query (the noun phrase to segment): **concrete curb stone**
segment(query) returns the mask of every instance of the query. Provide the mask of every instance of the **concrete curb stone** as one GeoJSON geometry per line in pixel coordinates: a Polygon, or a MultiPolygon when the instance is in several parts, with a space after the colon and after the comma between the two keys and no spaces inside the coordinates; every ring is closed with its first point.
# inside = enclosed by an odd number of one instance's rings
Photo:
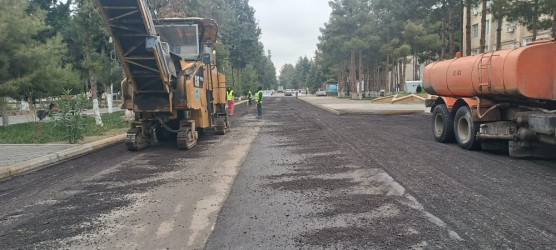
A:
{"type": "Polygon", "coordinates": [[[116,136],[85,144],[77,146],[54,153],[39,157],[29,160],[3,167],[0,167],[0,180],[6,179],[14,176],[33,171],[36,171],[70,159],[82,155],[107,147],[122,141],[126,138],[126,134],[122,134],[116,136]]]}

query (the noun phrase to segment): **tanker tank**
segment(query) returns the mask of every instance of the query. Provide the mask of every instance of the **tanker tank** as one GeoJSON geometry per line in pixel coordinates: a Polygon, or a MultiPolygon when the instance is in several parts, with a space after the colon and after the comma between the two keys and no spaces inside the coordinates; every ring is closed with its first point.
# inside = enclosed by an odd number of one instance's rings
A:
{"type": "Polygon", "coordinates": [[[552,38],[533,42],[526,46],[514,49],[489,52],[481,54],[436,62],[429,65],[424,70],[423,85],[428,94],[451,97],[486,97],[494,99],[513,99],[528,100],[533,99],[556,100],[556,39],[552,38]]]}

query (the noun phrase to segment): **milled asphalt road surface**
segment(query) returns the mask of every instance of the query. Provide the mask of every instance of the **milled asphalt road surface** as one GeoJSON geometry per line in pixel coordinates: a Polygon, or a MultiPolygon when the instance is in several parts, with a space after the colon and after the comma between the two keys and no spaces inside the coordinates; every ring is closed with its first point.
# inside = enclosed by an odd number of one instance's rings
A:
{"type": "Polygon", "coordinates": [[[137,153],[126,151],[122,143],[94,153],[38,172],[0,182],[0,249],[50,248],[199,249],[315,249],[328,248],[351,249],[462,249],[553,249],[556,237],[556,161],[512,159],[505,155],[466,151],[453,144],[441,144],[434,141],[430,133],[430,114],[401,115],[337,116],[291,97],[265,97],[263,121],[255,119],[256,108],[240,107],[232,119],[234,130],[226,136],[208,135],[191,151],[177,151],[174,143],[163,143],[137,153]]]}
{"type": "Polygon", "coordinates": [[[288,97],[266,100],[264,118],[266,122],[241,169],[220,215],[215,229],[205,249],[295,249],[299,248],[382,249],[432,248],[437,249],[508,249],[550,249],[556,244],[556,162],[520,160],[490,153],[465,151],[454,144],[441,144],[434,141],[430,133],[430,115],[378,116],[337,116],[288,97]]]}

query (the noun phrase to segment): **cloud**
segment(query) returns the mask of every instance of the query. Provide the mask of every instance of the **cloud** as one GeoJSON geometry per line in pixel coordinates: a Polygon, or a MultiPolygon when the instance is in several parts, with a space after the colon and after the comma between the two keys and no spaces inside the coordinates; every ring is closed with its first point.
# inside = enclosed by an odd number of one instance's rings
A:
{"type": "Polygon", "coordinates": [[[282,66],[287,63],[295,64],[297,60],[300,56],[306,56],[312,59],[320,33],[319,28],[323,27],[325,22],[327,22],[331,11],[327,0],[251,0],[250,4],[255,10],[255,17],[259,20],[259,25],[262,30],[262,35],[261,40],[264,45],[266,50],[272,50],[272,59],[277,69],[278,73],[282,66]]]}

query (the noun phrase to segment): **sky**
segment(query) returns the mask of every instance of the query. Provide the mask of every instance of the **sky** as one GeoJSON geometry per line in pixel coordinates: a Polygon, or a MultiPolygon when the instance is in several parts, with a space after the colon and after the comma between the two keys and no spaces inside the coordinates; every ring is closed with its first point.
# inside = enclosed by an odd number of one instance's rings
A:
{"type": "Polygon", "coordinates": [[[319,28],[324,27],[324,23],[328,22],[331,9],[328,4],[328,0],[250,0],[250,4],[255,10],[255,14],[262,32],[261,40],[266,50],[271,50],[272,60],[279,74],[280,70],[284,64],[288,63],[295,64],[300,56],[306,56],[310,59],[314,57],[314,53],[317,48],[318,38],[320,34],[319,28]]]}

